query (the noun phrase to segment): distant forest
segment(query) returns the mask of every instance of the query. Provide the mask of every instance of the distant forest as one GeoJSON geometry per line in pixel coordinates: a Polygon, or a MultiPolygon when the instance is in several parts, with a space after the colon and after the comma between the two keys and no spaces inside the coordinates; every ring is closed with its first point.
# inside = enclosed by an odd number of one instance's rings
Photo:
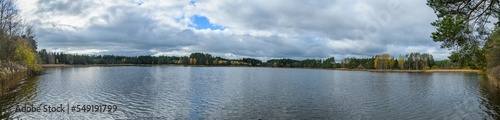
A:
{"type": "Polygon", "coordinates": [[[42,64],[64,64],[77,65],[100,64],[149,64],[153,65],[160,64],[191,65],[218,66],[251,66],[274,67],[306,68],[335,68],[358,69],[388,69],[411,70],[438,69],[457,69],[461,68],[476,69],[475,65],[462,65],[449,60],[444,60],[436,61],[431,54],[423,53],[411,53],[397,58],[387,54],[376,55],[370,58],[346,58],[339,61],[341,62],[335,62],[335,58],[331,57],[326,59],[312,59],[298,60],[282,58],[284,59],[271,59],[265,62],[254,58],[228,59],[219,57],[206,53],[193,53],[188,56],[152,56],[148,55],[142,56],[131,56],[103,55],[88,55],[70,54],[59,52],[48,52],[44,49],[43,49],[37,53],[42,64]]]}

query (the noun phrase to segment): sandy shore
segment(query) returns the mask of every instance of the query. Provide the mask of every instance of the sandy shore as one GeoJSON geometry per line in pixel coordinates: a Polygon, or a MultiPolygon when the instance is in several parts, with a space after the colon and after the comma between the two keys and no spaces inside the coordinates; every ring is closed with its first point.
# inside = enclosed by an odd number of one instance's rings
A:
{"type": "Polygon", "coordinates": [[[71,65],[59,64],[41,64],[40,66],[43,68],[57,68],[70,66],[71,65]]]}

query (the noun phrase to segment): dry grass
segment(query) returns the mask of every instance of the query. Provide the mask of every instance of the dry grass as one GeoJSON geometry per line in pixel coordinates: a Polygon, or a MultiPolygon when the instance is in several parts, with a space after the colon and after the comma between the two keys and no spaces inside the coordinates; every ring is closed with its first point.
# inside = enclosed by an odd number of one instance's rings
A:
{"type": "Polygon", "coordinates": [[[66,67],[69,65],[61,64],[41,64],[40,66],[43,68],[55,68],[66,67]]]}

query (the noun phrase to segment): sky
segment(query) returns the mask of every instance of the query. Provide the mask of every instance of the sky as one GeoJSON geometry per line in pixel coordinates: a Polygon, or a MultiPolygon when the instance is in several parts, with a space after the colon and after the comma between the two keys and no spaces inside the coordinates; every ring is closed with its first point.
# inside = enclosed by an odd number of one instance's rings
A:
{"type": "Polygon", "coordinates": [[[16,0],[21,14],[29,22],[35,25],[38,48],[53,52],[62,52],[80,54],[107,54],[131,56],[144,55],[154,55],[183,56],[195,52],[203,52],[222,57],[235,59],[249,57],[265,60],[276,58],[307,59],[305,58],[324,59],[330,57],[335,57],[337,61],[347,57],[369,57],[385,53],[395,56],[403,55],[413,52],[429,53],[433,54],[435,59],[446,59],[450,52],[446,49],[440,49],[440,42],[433,42],[429,35],[436,29],[429,24],[437,19],[432,9],[427,6],[425,0],[278,0],[16,0]]]}

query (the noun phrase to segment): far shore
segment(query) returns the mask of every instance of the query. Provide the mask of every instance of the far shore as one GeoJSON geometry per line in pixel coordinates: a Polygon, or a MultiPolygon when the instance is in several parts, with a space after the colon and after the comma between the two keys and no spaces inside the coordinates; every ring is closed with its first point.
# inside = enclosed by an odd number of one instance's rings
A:
{"type": "Polygon", "coordinates": [[[41,64],[40,66],[43,68],[58,68],[67,67],[84,66],[182,66],[184,65],[167,64],[154,65],[150,64],[85,64],[77,65],[79,64],[75,65],[61,64],[41,64]]]}
{"type": "MultiPolygon", "coordinates": [[[[434,73],[447,72],[472,73],[480,73],[480,70],[464,69],[441,69],[421,70],[385,70],[365,69],[357,69],[337,68],[296,68],[299,69],[313,69],[332,70],[353,71],[359,71],[380,72],[396,72],[417,73],[434,73]]],[[[195,65],[187,65],[167,64],[154,65],[150,64],[95,64],[77,65],[57,64],[41,64],[42,69],[43,68],[60,68],[64,67],[85,66],[186,66],[207,67],[221,67],[219,66],[215,66],[195,65]]],[[[293,68],[291,67],[272,67],[262,66],[258,66],[256,67],[275,68],[293,68]]],[[[248,66],[235,66],[238,67],[250,67],[248,66]]],[[[234,66],[222,66],[225,67],[236,67],[234,66]]]]}

